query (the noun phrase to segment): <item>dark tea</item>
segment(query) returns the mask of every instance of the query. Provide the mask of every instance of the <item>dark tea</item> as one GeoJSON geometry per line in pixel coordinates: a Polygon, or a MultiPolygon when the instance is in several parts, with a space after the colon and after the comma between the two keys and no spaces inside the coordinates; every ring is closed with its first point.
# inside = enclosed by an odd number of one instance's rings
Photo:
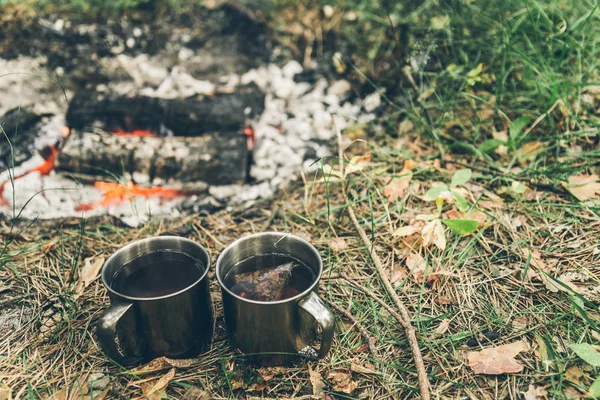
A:
{"type": "Polygon", "coordinates": [[[132,297],[141,298],[152,298],[171,294],[186,288],[199,279],[204,272],[205,267],[199,260],[184,252],[160,250],[137,257],[126,263],[115,275],[111,285],[112,289],[121,294],[132,297]]]}
{"type": "Polygon", "coordinates": [[[286,255],[278,254],[262,254],[245,259],[234,266],[224,279],[225,286],[235,294],[241,297],[257,301],[275,301],[284,300],[295,296],[303,292],[313,284],[316,278],[312,270],[301,262],[286,255]]]}

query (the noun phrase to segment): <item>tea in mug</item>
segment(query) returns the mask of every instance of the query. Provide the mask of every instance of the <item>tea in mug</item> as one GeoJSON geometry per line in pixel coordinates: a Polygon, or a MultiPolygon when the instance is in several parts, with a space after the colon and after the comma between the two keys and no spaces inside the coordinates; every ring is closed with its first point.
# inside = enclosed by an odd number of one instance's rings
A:
{"type": "Polygon", "coordinates": [[[275,301],[284,300],[295,296],[307,290],[314,282],[316,278],[312,270],[301,262],[286,255],[278,254],[261,254],[246,259],[235,265],[224,279],[225,286],[238,296],[255,301],[275,301]]]}
{"type": "Polygon", "coordinates": [[[194,282],[200,279],[206,267],[194,257],[184,252],[168,250],[159,250],[139,256],[124,264],[122,268],[116,273],[110,287],[117,292],[130,297],[143,298],[150,298],[168,295],[184,289],[194,282]]]}

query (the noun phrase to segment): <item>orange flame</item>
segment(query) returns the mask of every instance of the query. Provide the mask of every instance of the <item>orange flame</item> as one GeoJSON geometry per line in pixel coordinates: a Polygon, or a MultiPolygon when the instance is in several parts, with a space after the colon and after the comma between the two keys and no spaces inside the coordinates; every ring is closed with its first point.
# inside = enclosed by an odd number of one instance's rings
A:
{"type": "Polygon", "coordinates": [[[127,201],[141,195],[146,198],[155,197],[157,196],[164,200],[172,199],[180,194],[179,190],[160,187],[144,188],[129,182],[125,185],[111,182],[97,182],[93,185],[103,192],[104,196],[100,201],[92,203],[83,203],[76,207],[75,211],[88,211],[98,206],[105,207],[127,201]]]}
{"type": "Polygon", "coordinates": [[[142,129],[130,131],[125,131],[120,128],[116,128],[112,133],[119,136],[130,137],[136,136],[137,137],[144,137],[155,136],[154,133],[148,130],[144,130],[142,129]]]}
{"type": "MultiPolygon", "coordinates": [[[[38,172],[42,175],[48,175],[54,168],[55,160],[59,153],[59,149],[55,146],[53,144],[50,148],[51,154],[43,163],[32,169],[14,177],[12,181],[15,181],[34,172],[38,172]]],[[[10,181],[5,181],[0,187],[0,205],[7,205],[8,203],[3,197],[3,191],[10,181]]]]}

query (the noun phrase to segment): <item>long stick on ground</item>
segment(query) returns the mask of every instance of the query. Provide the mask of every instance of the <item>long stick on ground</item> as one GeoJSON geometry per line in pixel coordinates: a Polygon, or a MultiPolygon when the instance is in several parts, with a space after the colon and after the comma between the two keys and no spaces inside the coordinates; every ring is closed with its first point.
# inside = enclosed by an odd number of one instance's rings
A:
{"type": "Polygon", "coordinates": [[[342,314],[351,321],[352,321],[359,331],[362,337],[364,342],[366,343],[373,358],[378,359],[378,355],[376,350],[374,346],[369,333],[367,329],[349,312],[345,310],[341,307],[331,302],[327,303],[337,311],[342,314]]]}
{"type": "Polygon", "coordinates": [[[382,261],[375,251],[373,244],[364,229],[360,224],[357,218],[352,204],[349,200],[346,191],[346,183],[344,177],[344,164],[341,132],[336,128],[337,132],[339,145],[339,152],[340,172],[342,179],[342,191],[344,199],[347,205],[347,210],[355,228],[369,252],[371,258],[379,276],[387,292],[400,312],[400,319],[397,320],[404,328],[413,356],[419,382],[419,386],[422,400],[430,400],[430,396],[429,389],[430,385],[416,336],[416,331],[411,322],[410,314],[407,308],[401,300],[387,277],[382,261]]]}

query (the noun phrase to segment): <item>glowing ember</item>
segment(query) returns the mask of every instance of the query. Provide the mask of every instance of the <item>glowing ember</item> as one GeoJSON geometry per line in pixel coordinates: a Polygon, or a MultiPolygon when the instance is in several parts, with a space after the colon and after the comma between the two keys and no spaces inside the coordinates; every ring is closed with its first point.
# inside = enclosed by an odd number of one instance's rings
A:
{"type": "Polygon", "coordinates": [[[142,130],[144,129],[130,131],[130,132],[118,128],[112,131],[112,133],[119,136],[130,137],[134,136],[139,137],[146,137],[155,136],[154,133],[148,130],[142,130]]]}
{"type": "MultiPolygon", "coordinates": [[[[53,145],[49,147],[51,153],[47,159],[43,163],[36,167],[32,169],[14,177],[13,182],[29,174],[34,172],[38,172],[42,175],[48,175],[54,168],[55,160],[59,153],[59,149],[53,145]]],[[[3,192],[10,182],[11,181],[5,181],[0,187],[0,205],[7,205],[8,203],[3,197],[3,192]]]]}
{"type": "Polygon", "coordinates": [[[248,151],[252,151],[256,144],[256,137],[254,129],[247,125],[244,128],[243,132],[248,138],[248,151]]]}
{"type": "Polygon", "coordinates": [[[104,196],[100,201],[92,203],[84,203],[76,207],[75,211],[88,211],[98,206],[105,207],[130,200],[138,196],[142,196],[146,198],[155,197],[159,197],[164,200],[168,200],[180,195],[179,190],[159,187],[143,188],[129,181],[126,185],[110,182],[97,182],[93,185],[103,192],[104,196]]]}

